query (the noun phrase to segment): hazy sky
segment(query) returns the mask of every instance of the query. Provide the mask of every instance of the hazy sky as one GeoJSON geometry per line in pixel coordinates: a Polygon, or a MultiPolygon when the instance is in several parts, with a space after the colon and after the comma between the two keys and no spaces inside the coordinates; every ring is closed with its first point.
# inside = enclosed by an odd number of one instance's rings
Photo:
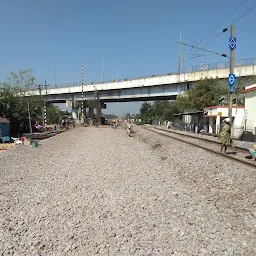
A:
{"type": "MultiPolygon", "coordinates": [[[[179,34],[182,30],[184,43],[195,44],[203,39],[203,43],[198,45],[220,53],[229,53],[228,45],[229,31],[218,35],[221,30],[228,26],[248,10],[255,5],[255,0],[217,0],[213,1],[197,0],[158,0],[131,0],[127,1],[113,0],[21,0],[1,0],[0,9],[0,79],[4,77],[6,73],[20,69],[33,68],[37,83],[43,83],[46,79],[49,84],[54,84],[56,67],[56,79],[57,83],[81,82],[81,60],[85,60],[85,80],[89,82],[96,82],[102,80],[102,56],[104,56],[104,80],[112,80],[116,78],[118,65],[120,70],[119,78],[126,78],[171,72],[177,71],[178,47],[179,34]],[[243,6],[237,8],[244,2],[243,6]],[[210,33],[210,37],[205,37],[210,33]]],[[[256,40],[255,27],[256,7],[234,24],[237,41],[237,48],[235,52],[235,58],[240,59],[256,57],[256,40]]],[[[199,52],[183,46],[183,66],[200,65],[201,58],[190,58],[199,52]]],[[[109,104],[109,112],[118,114],[135,111],[138,107],[138,103],[124,104],[109,104]]],[[[228,61],[220,56],[205,55],[203,59],[205,63],[228,61]]]]}

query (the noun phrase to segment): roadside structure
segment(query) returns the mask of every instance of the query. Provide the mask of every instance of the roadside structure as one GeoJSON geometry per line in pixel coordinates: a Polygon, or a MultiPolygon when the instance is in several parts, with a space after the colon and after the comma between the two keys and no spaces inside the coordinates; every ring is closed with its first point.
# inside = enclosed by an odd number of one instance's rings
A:
{"type": "MultiPolygon", "coordinates": [[[[218,134],[220,129],[221,123],[222,123],[224,119],[228,117],[228,106],[211,106],[203,109],[206,113],[203,118],[203,122],[207,124],[208,128],[208,133],[218,134]]],[[[245,120],[244,110],[244,106],[233,105],[232,110],[232,137],[235,138],[239,138],[243,132],[244,128],[245,120]]]]}
{"type": "Polygon", "coordinates": [[[10,122],[7,118],[1,117],[0,118],[0,138],[7,136],[11,135],[10,134],[10,122]]]}
{"type": "Polygon", "coordinates": [[[245,122],[246,130],[250,130],[253,135],[255,135],[256,133],[256,84],[254,84],[249,86],[248,86],[242,91],[245,95],[245,122]]]}

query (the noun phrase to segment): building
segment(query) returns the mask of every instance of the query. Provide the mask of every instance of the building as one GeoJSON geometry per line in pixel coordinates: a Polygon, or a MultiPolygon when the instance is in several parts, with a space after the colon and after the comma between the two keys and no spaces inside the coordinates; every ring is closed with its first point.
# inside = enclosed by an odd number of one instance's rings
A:
{"type": "Polygon", "coordinates": [[[192,112],[188,112],[176,114],[173,115],[181,121],[177,123],[172,123],[172,127],[180,129],[186,131],[192,131],[197,133],[198,132],[202,129],[206,128],[203,126],[202,119],[205,113],[205,111],[196,111],[192,112]]]}
{"type": "Polygon", "coordinates": [[[246,130],[250,130],[255,136],[256,122],[256,84],[255,84],[245,87],[245,90],[241,91],[245,93],[245,117],[246,123],[245,121],[246,130]]]}
{"type": "MultiPolygon", "coordinates": [[[[208,113],[204,115],[204,119],[203,122],[209,127],[208,129],[208,133],[213,133],[218,134],[220,127],[221,124],[224,119],[228,117],[228,106],[211,106],[203,109],[203,110],[208,113]]],[[[244,106],[240,106],[234,105],[232,108],[232,119],[233,117],[232,124],[232,136],[235,138],[239,138],[239,136],[243,133],[245,122],[245,115],[244,106]]]]}
{"type": "Polygon", "coordinates": [[[10,134],[10,121],[6,118],[0,117],[0,138],[5,136],[9,136],[10,134]]]}

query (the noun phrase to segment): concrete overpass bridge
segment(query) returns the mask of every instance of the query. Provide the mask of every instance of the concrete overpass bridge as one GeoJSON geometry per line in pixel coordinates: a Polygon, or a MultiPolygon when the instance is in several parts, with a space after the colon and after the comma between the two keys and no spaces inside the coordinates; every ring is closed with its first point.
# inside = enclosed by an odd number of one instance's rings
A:
{"type": "MultiPolygon", "coordinates": [[[[84,85],[84,100],[88,100],[92,98],[96,89],[98,91],[101,101],[105,103],[110,102],[144,101],[163,99],[175,99],[178,94],[181,94],[193,87],[198,80],[205,78],[214,78],[227,79],[229,72],[229,62],[222,62],[224,63],[207,64],[183,69],[181,74],[171,73],[134,78],[135,79],[125,79],[117,81],[115,80],[102,83],[90,83],[84,85]]],[[[69,101],[74,102],[81,102],[82,98],[82,88],[81,83],[75,83],[71,84],[66,84],[58,85],[55,87],[52,86],[48,87],[47,94],[45,90],[42,90],[45,100],[49,102],[65,102],[69,101]]],[[[248,77],[256,75],[256,58],[248,59],[236,61],[234,70],[237,77],[248,77]]],[[[33,94],[39,94],[39,91],[34,90],[29,93],[33,94]]]]}

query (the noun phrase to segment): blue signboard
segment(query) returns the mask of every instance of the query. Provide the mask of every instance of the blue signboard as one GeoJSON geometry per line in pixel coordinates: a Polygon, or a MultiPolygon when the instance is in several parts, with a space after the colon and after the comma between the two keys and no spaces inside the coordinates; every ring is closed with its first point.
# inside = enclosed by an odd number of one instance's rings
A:
{"type": "Polygon", "coordinates": [[[236,47],[236,38],[235,37],[231,37],[230,39],[229,37],[229,49],[234,50],[236,47]]]}
{"type": "Polygon", "coordinates": [[[229,74],[228,79],[228,84],[232,86],[235,84],[236,78],[235,74],[229,74]]]}
{"type": "Polygon", "coordinates": [[[229,74],[228,78],[229,92],[232,93],[234,92],[235,88],[235,84],[236,78],[235,74],[229,74]]]}

